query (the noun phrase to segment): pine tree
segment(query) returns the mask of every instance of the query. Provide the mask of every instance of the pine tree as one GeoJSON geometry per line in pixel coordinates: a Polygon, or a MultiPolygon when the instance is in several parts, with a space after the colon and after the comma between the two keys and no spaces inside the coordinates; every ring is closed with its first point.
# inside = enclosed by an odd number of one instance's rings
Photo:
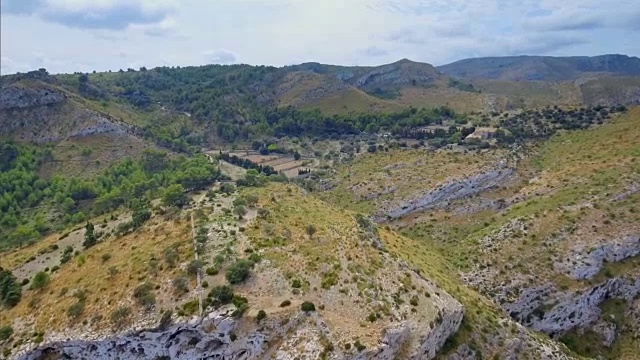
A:
{"type": "Polygon", "coordinates": [[[85,239],[83,243],[84,248],[89,248],[93,246],[97,243],[97,239],[94,232],[94,227],[92,223],[88,222],[87,223],[85,227],[86,231],[85,232],[85,239]]]}

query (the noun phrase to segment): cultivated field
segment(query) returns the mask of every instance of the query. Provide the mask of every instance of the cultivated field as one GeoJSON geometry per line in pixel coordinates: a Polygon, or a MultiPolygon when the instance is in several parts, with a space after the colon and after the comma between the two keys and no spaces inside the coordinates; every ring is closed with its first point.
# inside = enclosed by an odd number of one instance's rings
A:
{"type": "Polygon", "coordinates": [[[262,155],[255,151],[237,151],[233,152],[230,152],[230,155],[235,155],[241,158],[247,159],[255,163],[265,166],[271,166],[277,171],[284,173],[289,179],[298,176],[298,170],[305,169],[315,170],[317,167],[317,162],[315,158],[309,157],[302,157],[298,160],[295,160],[294,156],[289,154],[276,154],[262,155]]]}

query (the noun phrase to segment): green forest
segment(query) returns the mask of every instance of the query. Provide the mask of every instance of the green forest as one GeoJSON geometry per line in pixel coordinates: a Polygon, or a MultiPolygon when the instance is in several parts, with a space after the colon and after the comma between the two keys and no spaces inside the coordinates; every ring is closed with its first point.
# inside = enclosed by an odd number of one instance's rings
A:
{"type": "Polygon", "coordinates": [[[291,107],[276,107],[272,87],[284,73],[282,69],[260,66],[234,65],[230,66],[208,65],[208,66],[176,68],[161,67],[149,70],[145,69],[108,73],[61,75],[57,76],[65,86],[90,98],[105,101],[119,101],[140,111],[155,115],[159,107],[170,111],[187,113],[193,121],[193,126],[182,125],[178,131],[169,131],[155,123],[162,120],[156,115],[153,126],[143,128],[147,133],[162,141],[169,148],[182,151],[193,145],[198,145],[204,140],[194,127],[198,127],[204,132],[213,132],[226,141],[242,141],[259,139],[269,136],[281,137],[286,136],[330,137],[340,135],[387,131],[398,134],[406,129],[440,122],[444,119],[461,119],[465,118],[447,107],[428,109],[407,108],[400,111],[388,113],[362,113],[342,115],[326,115],[317,110],[301,110],[291,107]]]}
{"type": "Polygon", "coordinates": [[[38,168],[45,162],[51,160],[51,149],[46,147],[37,147],[7,143],[0,148],[0,218],[0,251],[34,242],[40,237],[54,230],[60,230],[70,225],[84,222],[89,217],[104,213],[126,205],[135,210],[141,199],[149,199],[160,196],[169,188],[175,190],[177,185],[183,191],[203,188],[218,178],[220,174],[216,166],[210,163],[206,155],[198,155],[190,157],[180,156],[173,156],[161,151],[147,150],[139,160],[126,159],[111,166],[97,176],[89,180],[56,176],[45,178],[38,175],[38,168]]]}

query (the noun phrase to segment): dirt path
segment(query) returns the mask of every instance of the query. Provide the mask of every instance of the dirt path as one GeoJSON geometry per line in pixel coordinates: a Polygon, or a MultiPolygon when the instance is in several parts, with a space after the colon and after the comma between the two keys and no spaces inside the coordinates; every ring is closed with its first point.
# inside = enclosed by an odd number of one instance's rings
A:
{"type": "MultiPolygon", "coordinates": [[[[203,315],[202,285],[201,284],[201,269],[197,270],[196,278],[197,282],[196,285],[196,293],[198,298],[199,306],[199,316],[203,315]]],[[[194,253],[196,262],[199,258],[197,250],[196,232],[195,227],[194,216],[193,218],[193,211],[190,215],[192,230],[192,236],[194,248],[194,253]]]]}

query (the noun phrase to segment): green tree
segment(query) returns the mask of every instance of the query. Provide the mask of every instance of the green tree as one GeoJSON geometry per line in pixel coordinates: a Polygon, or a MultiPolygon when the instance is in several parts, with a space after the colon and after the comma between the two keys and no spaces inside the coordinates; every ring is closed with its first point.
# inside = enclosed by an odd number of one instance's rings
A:
{"type": "Polygon", "coordinates": [[[294,156],[294,160],[296,160],[296,161],[300,160],[301,156],[299,152],[297,151],[295,151],[294,156]]]}
{"type": "Polygon", "coordinates": [[[234,296],[233,290],[230,286],[226,285],[216,286],[210,291],[209,295],[214,301],[218,305],[222,305],[227,304],[231,302],[234,296]]]}
{"type": "Polygon", "coordinates": [[[234,214],[236,214],[241,220],[247,213],[247,211],[245,207],[241,205],[239,205],[234,207],[234,214]]]}
{"type": "Polygon", "coordinates": [[[249,194],[244,197],[244,201],[245,200],[247,206],[248,206],[251,208],[255,207],[259,200],[258,196],[253,194],[249,194]]]}
{"type": "Polygon", "coordinates": [[[229,183],[223,183],[221,186],[220,190],[221,192],[226,194],[230,194],[236,191],[236,187],[233,184],[229,183]]]}
{"type": "Polygon", "coordinates": [[[248,278],[250,274],[250,270],[253,264],[249,261],[244,259],[237,261],[228,268],[225,276],[227,280],[230,284],[238,284],[244,281],[248,278]]]}
{"type": "Polygon", "coordinates": [[[94,231],[94,226],[91,222],[87,222],[86,226],[85,227],[85,234],[83,244],[83,248],[87,249],[93,246],[97,243],[97,238],[94,231]]]}
{"type": "Polygon", "coordinates": [[[184,206],[187,202],[187,197],[185,194],[185,190],[183,186],[179,184],[173,184],[166,188],[162,196],[162,201],[163,205],[168,206],[175,206],[180,207],[184,206]]]}
{"type": "Polygon", "coordinates": [[[7,307],[12,307],[18,304],[21,298],[21,287],[18,283],[16,278],[11,271],[3,269],[4,268],[0,267],[0,300],[3,305],[7,307]]]}
{"type": "Polygon", "coordinates": [[[29,287],[33,290],[38,290],[42,289],[48,285],[50,281],[50,277],[49,276],[46,272],[42,271],[38,272],[38,274],[37,272],[32,281],[31,287],[29,287]]]}
{"type": "Polygon", "coordinates": [[[258,186],[260,183],[260,175],[258,171],[254,169],[250,169],[246,171],[245,177],[245,181],[247,186],[258,186]]]}
{"type": "Polygon", "coordinates": [[[25,242],[27,243],[36,238],[38,234],[31,226],[22,224],[18,226],[13,233],[12,237],[19,245],[21,248],[25,242]]]}

